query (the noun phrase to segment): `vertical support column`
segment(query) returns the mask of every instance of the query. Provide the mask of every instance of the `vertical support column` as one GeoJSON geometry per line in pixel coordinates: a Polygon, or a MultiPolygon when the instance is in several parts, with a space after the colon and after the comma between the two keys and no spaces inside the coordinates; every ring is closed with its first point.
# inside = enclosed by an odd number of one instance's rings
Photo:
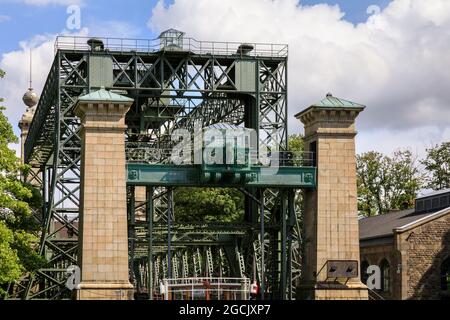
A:
{"type": "Polygon", "coordinates": [[[48,200],[47,191],[47,183],[46,178],[47,180],[47,173],[46,175],[47,169],[45,165],[44,164],[41,168],[42,176],[42,209],[41,215],[42,221],[45,221],[46,214],[47,208],[47,198],[48,200]]]}
{"type": "Polygon", "coordinates": [[[264,189],[260,189],[260,209],[259,207],[260,213],[260,245],[261,263],[260,270],[261,268],[260,285],[260,290],[261,300],[265,300],[265,244],[264,240],[265,230],[265,217],[264,213],[265,209],[265,204],[264,189]]]}
{"type": "MultiPolygon", "coordinates": [[[[136,215],[136,203],[135,186],[129,186],[128,189],[129,193],[128,214],[128,228],[129,250],[130,248],[129,257],[129,269],[130,279],[131,283],[136,285],[137,281],[136,282],[135,267],[135,246],[136,238],[135,240],[136,231],[135,233],[136,215]]],[[[139,291],[139,286],[137,288],[139,291]]]]}
{"type": "Polygon", "coordinates": [[[287,210],[288,214],[287,220],[288,218],[287,235],[287,266],[288,273],[287,277],[288,289],[288,294],[287,299],[292,301],[293,297],[292,294],[293,290],[292,285],[292,251],[293,233],[293,229],[295,225],[296,221],[295,203],[295,192],[292,188],[287,191],[288,202],[288,206],[287,210]]]}
{"type": "Polygon", "coordinates": [[[281,203],[280,208],[280,220],[281,252],[281,259],[280,264],[281,262],[280,286],[280,299],[285,301],[286,297],[287,271],[287,228],[286,224],[287,214],[287,207],[286,190],[280,190],[279,193],[281,203]]]}
{"type": "Polygon", "coordinates": [[[309,190],[305,192],[304,206],[304,264],[302,272],[301,284],[299,288],[299,298],[308,299],[368,299],[367,287],[361,283],[359,275],[354,277],[345,266],[338,277],[328,277],[327,260],[338,260],[341,266],[351,265],[351,261],[356,261],[359,271],[359,236],[357,212],[357,197],[355,143],[355,119],[365,106],[333,97],[330,93],[326,98],[296,115],[297,119],[301,120],[305,126],[305,144],[307,151],[315,152],[318,173],[316,190],[309,190]]]}
{"type": "Polygon", "coordinates": [[[148,273],[147,277],[148,281],[147,287],[149,296],[149,300],[153,300],[153,288],[154,284],[153,279],[153,229],[154,209],[153,202],[154,187],[146,187],[147,212],[148,234],[148,273]]]}
{"type": "Polygon", "coordinates": [[[82,142],[81,157],[80,218],[79,247],[80,245],[79,264],[81,271],[81,282],[77,287],[77,299],[104,300],[118,300],[133,299],[133,286],[129,283],[126,187],[125,130],[125,115],[134,100],[101,89],[88,95],[79,98],[75,112],[81,119],[82,124],[81,135],[82,142]]]}
{"type": "Polygon", "coordinates": [[[168,190],[168,213],[167,220],[168,236],[167,240],[168,246],[168,272],[167,276],[169,279],[172,278],[172,257],[171,238],[172,236],[171,231],[172,227],[173,209],[173,189],[170,187],[168,190]]]}

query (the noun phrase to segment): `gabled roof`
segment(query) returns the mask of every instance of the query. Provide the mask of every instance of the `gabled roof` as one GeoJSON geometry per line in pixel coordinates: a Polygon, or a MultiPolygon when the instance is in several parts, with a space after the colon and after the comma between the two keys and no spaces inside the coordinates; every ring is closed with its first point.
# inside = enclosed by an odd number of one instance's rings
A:
{"type": "Polygon", "coordinates": [[[450,214],[450,207],[448,207],[435,212],[430,214],[426,216],[411,222],[405,225],[399,227],[394,230],[397,232],[404,232],[412,229],[428,222],[449,214],[450,214]]]}
{"type": "Polygon", "coordinates": [[[134,99],[108,91],[103,87],[100,90],[94,91],[87,94],[78,98],[79,103],[80,102],[106,102],[125,103],[129,103],[134,101],[134,99]]]}
{"type": "Polygon", "coordinates": [[[423,213],[424,212],[417,213],[414,209],[410,209],[401,211],[394,211],[386,214],[365,218],[359,220],[359,236],[360,240],[367,240],[386,237],[391,237],[394,233],[394,229],[399,232],[403,232],[419,225],[435,219],[443,215],[450,213],[450,207],[449,207],[442,210],[423,213]]]}

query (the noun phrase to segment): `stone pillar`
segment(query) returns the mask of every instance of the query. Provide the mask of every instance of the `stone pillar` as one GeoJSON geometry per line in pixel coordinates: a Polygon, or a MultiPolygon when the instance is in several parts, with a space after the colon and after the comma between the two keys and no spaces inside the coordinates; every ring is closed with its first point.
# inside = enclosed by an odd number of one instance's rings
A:
{"type": "Polygon", "coordinates": [[[86,96],[80,97],[75,110],[76,114],[81,118],[82,124],[81,134],[82,142],[81,160],[80,223],[79,243],[80,247],[79,264],[81,271],[81,282],[77,287],[77,299],[114,300],[132,299],[133,287],[129,281],[126,188],[125,126],[125,115],[134,100],[101,89],[86,96]]]}
{"type": "Polygon", "coordinates": [[[317,186],[315,190],[306,191],[304,201],[304,264],[298,298],[305,299],[368,299],[367,287],[360,281],[359,268],[359,228],[358,224],[355,143],[355,119],[365,106],[333,97],[329,93],[325,99],[301,112],[295,116],[305,125],[305,149],[315,153],[315,165],[317,169],[317,186]],[[357,261],[358,277],[328,278],[328,269],[327,261],[339,260],[344,264],[348,261],[357,261]]]}
{"type": "Polygon", "coordinates": [[[23,114],[21,120],[20,120],[18,125],[20,130],[21,130],[20,140],[21,146],[21,159],[23,164],[25,160],[25,147],[24,147],[26,139],[28,135],[29,130],[34,114],[35,109],[33,107],[31,108],[27,108],[26,112],[23,114]]]}
{"type": "MultiPolygon", "coordinates": [[[[34,115],[36,108],[33,106],[27,108],[25,113],[23,114],[21,119],[18,125],[21,131],[20,137],[21,151],[21,159],[22,163],[25,163],[25,144],[34,115]]],[[[39,167],[34,166],[32,165],[27,175],[20,178],[25,182],[26,182],[39,189],[43,188],[42,187],[42,173],[39,167]]]]}

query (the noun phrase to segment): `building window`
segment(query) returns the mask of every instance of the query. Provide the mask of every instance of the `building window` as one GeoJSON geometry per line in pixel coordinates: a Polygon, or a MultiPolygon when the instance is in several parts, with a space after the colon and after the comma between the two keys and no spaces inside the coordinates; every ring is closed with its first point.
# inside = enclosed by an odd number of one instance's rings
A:
{"type": "Polygon", "coordinates": [[[381,276],[381,290],[384,292],[389,293],[391,289],[391,285],[390,268],[389,262],[385,259],[384,258],[381,262],[380,266],[381,276]]]}
{"type": "Polygon", "coordinates": [[[369,265],[368,261],[365,260],[361,262],[361,281],[365,284],[367,284],[368,274],[367,275],[367,270],[369,266],[369,265]]]}
{"type": "Polygon", "coordinates": [[[441,290],[450,292],[450,256],[443,261],[443,262],[441,266],[441,290]]]}

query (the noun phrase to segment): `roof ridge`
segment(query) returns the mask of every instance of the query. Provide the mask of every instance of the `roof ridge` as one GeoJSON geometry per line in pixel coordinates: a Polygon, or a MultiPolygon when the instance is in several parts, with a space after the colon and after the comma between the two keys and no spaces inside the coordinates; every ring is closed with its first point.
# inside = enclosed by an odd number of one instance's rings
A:
{"type": "Polygon", "coordinates": [[[325,98],[324,98],[318,102],[310,106],[312,107],[316,106],[317,107],[341,107],[364,108],[365,106],[359,103],[353,102],[352,101],[337,97],[334,96],[330,93],[328,93],[325,98]]]}
{"type": "Polygon", "coordinates": [[[413,213],[417,212],[413,209],[415,208],[409,208],[411,209],[397,210],[391,210],[388,212],[383,214],[379,214],[362,218],[361,220],[367,219],[371,218],[380,217],[386,216],[395,213],[404,212],[412,210],[414,210],[414,211],[410,212],[413,213]]]}
{"type": "Polygon", "coordinates": [[[438,218],[442,215],[445,215],[450,213],[450,206],[443,209],[439,210],[435,212],[432,212],[418,219],[406,224],[399,227],[394,228],[395,231],[402,232],[406,231],[412,227],[420,225],[424,222],[428,222],[428,219],[434,218],[434,217],[438,218]]]}

